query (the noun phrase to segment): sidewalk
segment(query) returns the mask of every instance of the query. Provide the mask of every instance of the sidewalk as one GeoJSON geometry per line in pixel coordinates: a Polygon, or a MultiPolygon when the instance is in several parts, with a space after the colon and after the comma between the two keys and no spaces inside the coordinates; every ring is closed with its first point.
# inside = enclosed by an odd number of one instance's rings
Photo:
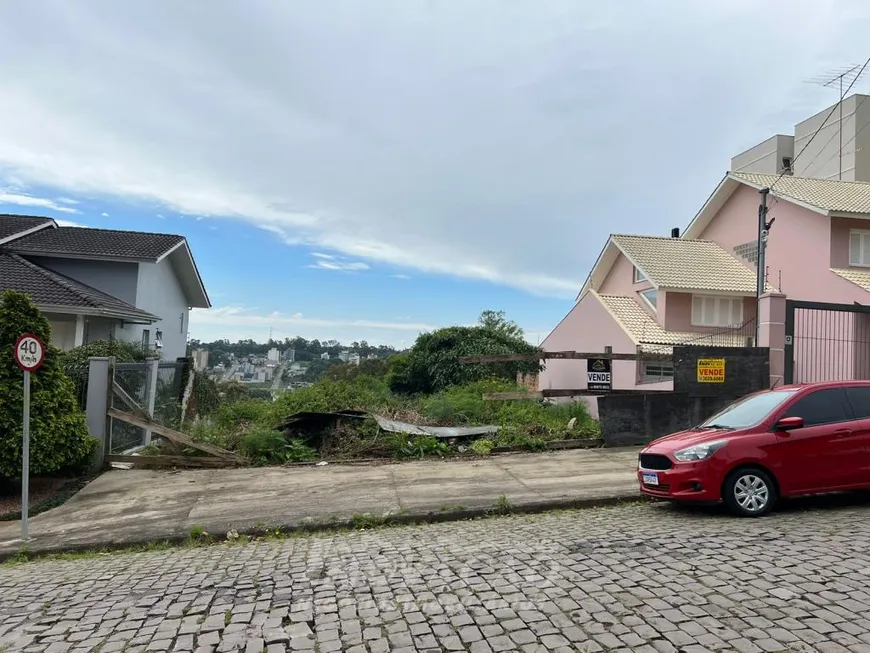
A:
{"type": "MultiPolygon", "coordinates": [[[[388,513],[403,519],[450,519],[478,515],[499,503],[502,496],[516,509],[526,511],[600,503],[640,497],[635,476],[637,448],[575,450],[535,454],[504,455],[466,461],[427,461],[369,466],[332,464],[319,467],[259,468],[183,471],[115,470],[102,475],[65,504],[31,519],[29,551],[44,552],[133,544],[166,539],[185,539],[195,525],[220,538],[231,528],[243,532],[269,525],[290,528],[347,521],[367,513],[379,518],[388,513]]],[[[20,521],[0,523],[0,557],[7,557],[21,550],[20,521]]]]}

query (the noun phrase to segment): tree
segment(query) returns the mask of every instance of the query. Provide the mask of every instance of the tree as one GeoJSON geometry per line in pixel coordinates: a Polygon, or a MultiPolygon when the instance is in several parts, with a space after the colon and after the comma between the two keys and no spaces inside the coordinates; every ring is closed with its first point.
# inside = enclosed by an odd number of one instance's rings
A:
{"type": "Polygon", "coordinates": [[[360,377],[365,376],[381,378],[385,376],[387,372],[387,366],[386,362],[379,359],[373,359],[371,360],[364,360],[358,364],[340,364],[334,365],[326,369],[318,378],[323,379],[353,381],[360,377]]]}
{"type": "MultiPolygon", "coordinates": [[[[30,470],[33,475],[80,471],[88,464],[95,450],[96,441],[88,435],[84,414],[79,407],[73,384],[60,366],[59,350],[47,344],[44,366],[31,375],[30,470]]],[[[22,425],[23,377],[14,360],[13,353],[16,340],[23,332],[33,333],[45,343],[51,343],[50,325],[26,294],[8,290],[0,298],[0,419],[0,476],[12,479],[20,477],[22,462],[22,425]]]]}
{"type": "Polygon", "coordinates": [[[488,311],[481,315],[480,326],[468,327],[449,327],[420,335],[413,346],[408,352],[389,359],[388,383],[393,391],[404,394],[433,393],[453,385],[460,385],[488,378],[500,378],[515,380],[518,371],[533,373],[541,370],[539,361],[470,364],[459,362],[462,357],[487,355],[532,354],[538,350],[523,339],[521,329],[514,323],[506,320],[503,313],[488,311]]]}
{"type": "Polygon", "coordinates": [[[513,321],[507,320],[506,316],[504,311],[484,310],[478,318],[478,324],[486,329],[501,333],[511,338],[524,339],[524,334],[523,329],[513,321]]]}

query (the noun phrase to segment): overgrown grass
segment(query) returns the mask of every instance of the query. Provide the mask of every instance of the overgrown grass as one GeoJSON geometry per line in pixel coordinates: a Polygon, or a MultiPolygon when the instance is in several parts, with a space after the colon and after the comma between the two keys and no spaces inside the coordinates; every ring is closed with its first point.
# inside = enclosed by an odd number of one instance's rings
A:
{"type": "Polygon", "coordinates": [[[514,384],[499,380],[481,381],[449,389],[430,396],[408,397],[392,394],[383,380],[364,376],[351,381],[323,380],[309,387],[285,394],[275,402],[247,399],[224,403],[214,413],[208,423],[200,423],[191,428],[191,435],[196,439],[242,453],[255,464],[268,465],[310,461],[320,458],[339,460],[366,458],[413,458],[440,457],[463,452],[484,456],[496,448],[512,448],[534,451],[545,450],[548,442],[565,439],[587,439],[600,437],[598,423],[590,418],[583,403],[549,404],[534,400],[490,401],[482,399],[485,393],[519,391],[514,384]],[[289,415],[300,412],[336,412],[345,410],[360,410],[414,423],[442,426],[496,425],[499,431],[482,439],[450,442],[442,438],[381,432],[373,419],[346,419],[317,433],[303,432],[284,434],[275,430],[289,415]]]}

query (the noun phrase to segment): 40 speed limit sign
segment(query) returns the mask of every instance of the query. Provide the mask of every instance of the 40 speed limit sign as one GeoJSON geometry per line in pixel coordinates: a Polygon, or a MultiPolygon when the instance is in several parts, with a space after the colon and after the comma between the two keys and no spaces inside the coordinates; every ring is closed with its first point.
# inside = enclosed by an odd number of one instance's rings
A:
{"type": "Polygon", "coordinates": [[[20,336],[15,345],[15,360],[21,370],[27,372],[33,372],[39,369],[42,365],[44,361],[46,348],[44,344],[37,336],[28,333],[20,336]]]}

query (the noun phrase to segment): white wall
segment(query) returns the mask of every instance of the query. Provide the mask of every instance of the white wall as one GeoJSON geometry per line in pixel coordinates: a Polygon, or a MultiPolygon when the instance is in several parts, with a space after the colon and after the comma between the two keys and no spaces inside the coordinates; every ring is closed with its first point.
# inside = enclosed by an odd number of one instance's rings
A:
{"type": "Polygon", "coordinates": [[[783,171],[782,162],[783,157],[794,158],[794,137],[785,135],[776,135],[732,158],[730,170],[734,172],[747,172],[778,175],[783,171]]]}
{"type": "Polygon", "coordinates": [[[162,357],[166,360],[172,361],[186,354],[189,312],[188,303],[169,258],[165,258],[158,263],[139,263],[136,307],[160,317],[160,321],[150,325],[129,325],[117,331],[118,339],[141,342],[143,329],[148,329],[150,336],[150,342],[153,346],[157,330],[162,331],[163,337],[162,357]]]}
{"type": "MultiPolygon", "coordinates": [[[[806,148],[794,164],[794,174],[798,176],[825,179],[840,179],[840,108],[834,103],[822,111],[796,125],[794,145],[795,152],[800,152],[806,148]],[[812,136],[821,125],[821,129],[815,137],[812,136]]],[[[842,181],[870,181],[870,130],[864,129],[870,116],[870,100],[866,95],[853,95],[844,100],[842,110],[842,181]]]]}

